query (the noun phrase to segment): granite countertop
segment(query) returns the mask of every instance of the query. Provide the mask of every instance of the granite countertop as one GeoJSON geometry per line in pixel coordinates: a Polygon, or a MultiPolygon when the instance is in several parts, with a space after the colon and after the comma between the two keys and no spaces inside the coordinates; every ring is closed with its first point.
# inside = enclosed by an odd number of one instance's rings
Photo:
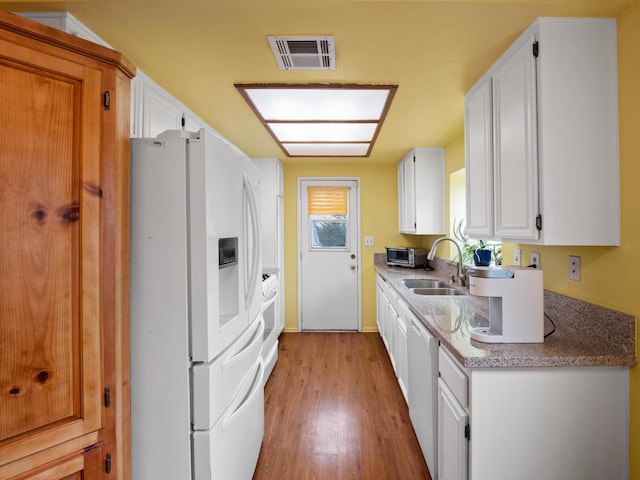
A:
{"type": "MultiPolygon", "coordinates": [[[[545,313],[552,318],[557,329],[541,343],[513,344],[494,344],[484,343],[471,339],[469,333],[470,327],[489,326],[489,302],[487,298],[470,295],[466,287],[451,286],[464,291],[467,295],[445,296],[426,296],[414,294],[400,280],[407,278],[435,278],[449,283],[450,272],[455,272],[455,267],[451,267],[447,261],[436,259],[434,271],[387,266],[385,254],[374,254],[374,264],[377,271],[406,303],[422,322],[459,361],[464,366],[469,368],[498,367],[568,367],[591,366],[631,366],[636,363],[635,350],[635,320],[633,316],[544,290],[545,313]]],[[[553,329],[553,325],[545,318],[545,335],[553,329]]]]}

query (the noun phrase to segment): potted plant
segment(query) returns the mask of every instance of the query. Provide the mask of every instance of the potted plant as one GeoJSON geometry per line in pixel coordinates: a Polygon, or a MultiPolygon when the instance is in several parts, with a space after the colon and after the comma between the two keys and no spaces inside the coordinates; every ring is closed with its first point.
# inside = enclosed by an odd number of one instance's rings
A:
{"type": "Polygon", "coordinates": [[[491,262],[493,250],[486,248],[486,243],[482,240],[478,240],[478,247],[474,250],[473,257],[475,266],[489,266],[491,262]]]}
{"type": "MultiPolygon", "coordinates": [[[[468,238],[464,232],[464,219],[462,219],[458,222],[454,221],[454,228],[453,232],[455,237],[460,243],[463,256],[463,264],[473,264],[477,266],[488,266],[495,251],[496,245],[493,250],[489,248],[484,240],[475,240],[468,238]]],[[[494,255],[497,261],[497,255],[494,255]]],[[[500,253],[502,249],[499,247],[500,253]]]]}

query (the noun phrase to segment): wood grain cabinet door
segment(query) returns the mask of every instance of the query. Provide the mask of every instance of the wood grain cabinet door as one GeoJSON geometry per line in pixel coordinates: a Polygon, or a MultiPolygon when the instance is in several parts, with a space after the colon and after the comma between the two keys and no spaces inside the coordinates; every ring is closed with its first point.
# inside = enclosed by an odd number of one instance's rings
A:
{"type": "Polygon", "coordinates": [[[102,444],[99,444],[94,447],[87,450],[72,454],[44,466],[17,476],[11,480],[92,480],[100,478],[102,474],[103,454],[102,444]]]}
{"type": "Polygon", "coordinates": [[[59,445],[68,444],[70,451],[96,443],[101,425],[102,374],[101,317],[101,144],[101,71],[0,39],[0,208],[0,477],[4,478],[2,467],[31,454],[57,445],[59,455],[66,450],[59,445]]]}

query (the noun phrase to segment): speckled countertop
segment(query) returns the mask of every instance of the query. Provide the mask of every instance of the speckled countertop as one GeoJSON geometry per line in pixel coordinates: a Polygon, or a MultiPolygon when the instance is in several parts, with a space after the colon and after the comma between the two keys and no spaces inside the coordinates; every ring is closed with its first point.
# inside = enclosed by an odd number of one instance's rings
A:
{"type": "MultiPolygon", "coordinates": [[[[374,264],[377,271],[409,306],[422,322],[458,360],[464,366],[470,368],[497,367],[633,366],[636,362],[635,351],[635,318],[629,315],[544,290],[545,311],[554,321],[556,329],[543,343],[519,344],[489,344],[470,339],[469,328],[479,326],[489,326],[489,303],[487,298],[468,295],[468,288],[453,287],[465,291],[466,295],[450,296],[424,296],[415,294],[402,284],[401,280],[407,278],[435,278],[448,282],[450,273],[456,270],[445,261],[436,259],[434,271],[386,266],[386,254],[374,254],[374,264]]],[[[545,334],[553,329],[552,323],[545,319],[545,334]]]]}

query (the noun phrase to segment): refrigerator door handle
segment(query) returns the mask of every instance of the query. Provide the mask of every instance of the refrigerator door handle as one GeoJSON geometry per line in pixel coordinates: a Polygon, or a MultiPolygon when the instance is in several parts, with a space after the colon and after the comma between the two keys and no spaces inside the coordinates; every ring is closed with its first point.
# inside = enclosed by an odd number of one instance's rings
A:
{"type": "Polygon", "coordinates": [[[251,220],[251,232],[253,248],[250,266],[249,275],[245,282],[246,289],[245,292],[245,300],[247,305],[252,302],[255,291],[254,286],[258,279],[258,270],[259,250],[261,247],[259,244],[260,238],[259,231],[257,202],[251,184],[250,176],[245,171],[244,176],[244,186],[248,209],[247,213],[251,220]]]}
{"type": "Polygon", "coordinates": [[[250,392],[242,403],[227,417],[222,420],[222,429],[223,431],[233,424],[236,419],[240,418],[244,410],[250,406],[255,396],[263,389],[264,365],[264,360],[260,357],[258,360],[258,370],[256,375],[250,392]]]}
{"type": "Polygon", "coordinates": [[[256,344],[262,341],[265,327],[264,322],[264,318],[260,315],[258,322],[257,330],[252,337],[242,349],[231,357],[223,361],[222,369],[223,371],[234,366],[237,363],[243,359],[253,351],[252,347],[256,344]]]}

